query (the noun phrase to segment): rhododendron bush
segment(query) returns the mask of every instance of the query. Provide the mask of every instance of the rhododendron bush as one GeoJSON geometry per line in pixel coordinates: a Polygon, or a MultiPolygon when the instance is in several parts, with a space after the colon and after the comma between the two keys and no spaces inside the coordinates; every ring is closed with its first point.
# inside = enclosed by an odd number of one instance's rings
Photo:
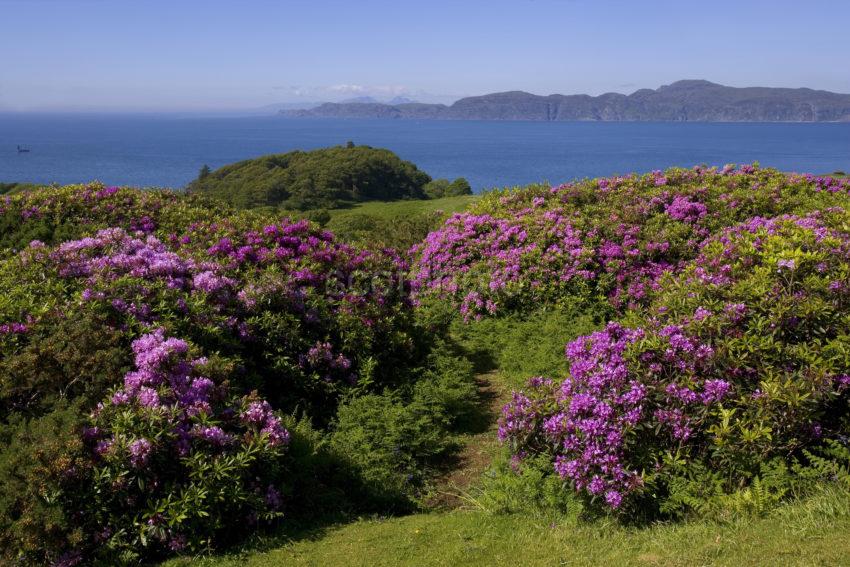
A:
{"type": "Polygon", "coordinates": [[[212,219],[229,211],[225,204],[216,203],[214,207],[200,196],[182,197],[175,192],[152,190],[142,191],[126,188],[110,187],[95,183],[30,191],[0,197],[0,249],[22,250],[31,240],[38,240],[51,244],[74,239],[93,234],[96,230],[116,227],[149,233],[159,230],[181,230],[187,223],[203,219],[212,219]]]}
{"type": "Polygon", "coordinates": [[[790,461],[827,440],[845,439],[850,415],[850,336],[846,333],[850,322],[850,217],[840,208],[800,217],[754,218],[705,240],[697,250],[696,258],[679,272],[661,277],[654,299],[646,309],[629,314],[622,323],[609,323],[603,330],[578,339],[565,347],[570,369],[566,378],[533,378],[523,392],[515,392],[500,421],[499,437],[511,445],[517,459],[542,453],[550,455],[552,469],[582,496],[603,507],[635,512],[637,505],[661,507],[675,477],[697,464],[720,472],[729,491],[742,487],[758,475],[762,464],[775,458],[790,461]]]}
{"type": "MultiPolygon", "coordinates": [[[[137,191],[98,188],[70,192],[89,201],[88,218],[96,217],[99,208],[122,194],[127,203],[112,203],[86,236],[49,245],[35,239],[19,252],[9,252],[0,265],[0,402],[5,420],[0,431],[4,440],[24,428],[55,421],[54,412],[71,411],[81,422],[75,433],[83,445],[67,440],[52,458],[69,465],[32,480],[34,492],[21,500],[14,494],[2,510],[4,553],[14,549],[27,562],[69,564],[97,557],[146,557],[218,546],[281,515],[287,508],[290,431],[282,424],[282,415],[297,413],[326,430],[343,398],[399,385],[410,379],[405,369],[418,362],[411,300],[403,277],[408,266],[392,251],[369,251],[344,244],[307,221],[273,220],[248,214],[235,217],[196,215],[180,200],[151,211],[150,223],[118,222],[119,227],[99,228],[100,220],[115,220],[168,196],[148,197],[137,191]],[[34,520],[33,502],[41,502],[54,521],[34,520]]],[[[60,214],[62,197],[49,190],[25,198],[43,204],[39,214],[60,214]]],[[[26,469],[26,447],[8,465],[26,469]]]]}
{"type": "Polygon", "coordinates": [[[192,358],[187,342],[169,337],[159,330],[134,340],[135,369],[127,373],[120,388],[114,391],[107,402],[97,405],[83,434],[94,464],[90,479],[94,505],[80,511],[81,516],[96,524],[97,543],[119,549],[123,547],[178,550],[204,548],[213,544],[213,537],[228,539],[248,525],[273,518],[281,513],[280,461],[290,436],[267,402],[255,397],[235,395],[224,379],[212,380],[222,371],[206,358],[192,358]],[[92,509],[111,513],[96,520],[89,517],[92,509]]]}
{"type": "Polygon", "coordinates": [[[744,167],[676,169],[639,176],[633,175],[576,182],[553,187],[543,186],[488,193],[467,212],[456,214],[415,249],[414,278],[420,302],[434,298],[451,300],[468,320],[507,311],[526,310],[575,298],[592,301],[607,300],[618,310],[645,304],[663,274],[681,269],[695,254],[701,242],[718,230],[757,216],[770,217],[786,213],[804,213],[842,202],[850,188],[850,181],[823,177],[792,175],[753,166],[744,167]]]}
{"type": "MultiPolygon", "coordinates": [[[[216,224],[195,227],[170,245],[152,236],[105,228],[93,236],[60,244],[52,249],[36,241],[4,266],[11,293],[18,296],[4,316],[10,329],[0,337],[0,346],[12,357],[29,341],[55,330],[57,322],[75,311],[98,312],[109,325],[135,337],[150,328],[162,327],[177,336],[235,358],[240,382],[261,389],[280,407],[290,408],[309,402],[318,421],[324,419],[322,410],[331,409],[341,392],[395,377],[381,362],[407,357],[411,348],[409,299],[402,279],[404,262],[390,254],[362,251],[335,242],[329,233],[316,230],[303,220],[243,231],[216,224]]],[[[42,392],[36,392],[24,403],[32,403],[42,392]]]]}

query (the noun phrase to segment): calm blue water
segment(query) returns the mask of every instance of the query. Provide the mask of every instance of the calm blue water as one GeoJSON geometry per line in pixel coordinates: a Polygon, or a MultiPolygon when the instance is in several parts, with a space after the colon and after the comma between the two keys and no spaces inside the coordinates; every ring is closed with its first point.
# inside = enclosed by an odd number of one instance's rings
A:
{"type": "Polygon", "coordinates": [[[260,155],[353,142],[389,148],[435,177],[466,177],[476,190],[541,181],[560,182],[579,177],[604,175],[700,164],[719,165],[760,161],[763,165],[788,170],[825,173],[837,170],[850,171],[850,123],[840,124],[581,123],[353,120],[290,120],[274,117],[226,118],[189,118],[138,116],[84,116],[0,115],[0,181],[57,182],[63,184],[98,180],[115,185],[181,187],[194,178],[202,164],[217,166],[260,155]],[[18,143],[32,149],[30,154],[17,154],[18,143]]]}

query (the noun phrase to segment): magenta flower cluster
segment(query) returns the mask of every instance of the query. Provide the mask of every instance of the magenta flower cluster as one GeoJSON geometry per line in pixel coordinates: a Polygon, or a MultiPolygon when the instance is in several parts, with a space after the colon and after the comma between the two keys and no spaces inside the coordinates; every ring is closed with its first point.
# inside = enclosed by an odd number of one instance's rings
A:
{"type": "MultiPolygon", "coordinates": [[[[362,337],[356,340],[370,342],[369,336],[390,335],[390,328],[397,323],[396,313],[410,313],[409,287],[405,278],[407,266],[396,254],[368,252],[335,242],[331,233],[318,230],[305,221],[286,221],[257,230],[239,230],[224,222],[193,225],[182,237],[172,236],[169,244],[151,235],[131,234],[120,228],[103,229],[90,237],[64,243],[52,250],[37,241],[22,255],[26,263],[47,266],[61,278],[72,280],[80,287],[81,301],[106,306],[117,315],[155,328],[176,312],[184,319],[202,325],[212,325],[243,340],[251,340],[258,331],[251,328],[252,317],[264,312],[285,313],[300,320],[299,340],[291,342],[292,354],[302,372],[319,374],[325,382],[353,383],[357,381],[356,345],[340,336],[345,331],[362,337]]],[[[12,321],[0,329],[0,334],[23,333],[29,326],[12,321]]]]}
{"type": "MultiPolygon", "coordinates": [[[[179,517],[169,518],[167,512],[149,512],[170,499],[179,490],[189,490],[200,480],[190,474],[198,461],[209,463],[219,459],[233,458],[229,469],[234,476],[230,482],[247,484],[242,490],[259,480],[260,472],[251,473],[249,466],[260,455],[277,459],[289,443],[290,434],[267,401],[251,396],[236,396],[227,383],[218,383],[205,375],[209,362],[206,358],[193,358],[189,343],[174,337],[168,337],[161,329],[145,335],[133,342],[135,369],[125,375],[123,385],[93,412],[90,426],[84,431],[83,438],[90,449],[94,467],[106,478],[118,478],[122,481],[109,481],[99,489],[98,499],[124,507],[131,520],[140,514],[151,537],[165,547],[187,540],[179,517]],[[136,493],[136,484],[147,489],[136,493]],[[161,528],[167,519],[172,527],[161,528]]],[[[270,483],[257,495],[251,515],[274,513],[281,507],[281,494],[270,483]]],[[[119,524],[102,526],[104,533],[117,534],[126,518],[114,520],[119,524]]]]}
{"type": "MultiPolygon", "coordinates": [[[[185,341],[167,336],[159,329],[132,342],[136,369],[126,373],[123,386],[111,395],[110,404],[115,407],[132,406],[166,416],[170,422],[172,446],[155,447],[166,454],[175,454],[180,457],[187,457],[199,441],[222,448],[231,444],[249,442],[246,432],[264,438],[270,446],[285,446],[290,436],[266,400],[245,401],[246,409],[240,413],[240,421],[230,419],[223,422],[232,431],[227,433],[221,425],[210,425],[209,417],[232,414],[243,402],[236,402],[236,408],[229,409],[220,407],[227,399],[227,391],[202,374],[208,359],[202,358],[192,359],[189,355],[189,346],[185,341]]],[[[155,448],[148,439],[141,438],[129,442],[128,449],[131,463],[136,467],[144,466],[155,448]]],[[[121,440],[109,435],[109,429],[98,423],[96,436],[88,435],[88,441],[96,440],[97,453],[104,456],[110,448],[119,446],[121,440]]],[[[103,406],[95,414],[96,423],[103,412],[103,406]]]]}
{"type": "MultiPolygon", "coordinates": [[[[610,322],[605,329],[569,343],[565,349],[570,371],[562,382],[536,377],[503,408],[498,437],[509,444],[516,457],[538,453],[549,454],[555,472],[579,493],[615,509],[665,473],[665,455],[675,454],[714,466],[722,462],[758,464],[748,459],[758,445],[759,454],[787,457],[790,450],[832,435],[842,435],[843,414],[836,412],[835,398],[848,395],[848,367],[829,353],[848,351],[845,314],[850,307],[850,289],[844,284],[850,267],[850,242],[844,210],[832,209],[802,217],[754,218],[706,240],[697,250],[697,258],[678,274],[662,280],[660,292],[647,311],[632,319],[633,328],[610,322]],[[766,431],[755,439],[753,431],[766,431]]],[[[753,474],[749,471],[726,471],[729,476],[753,474]]]]}
{"type": "Polygon", "coordinates": [[[569,380],[564,380],[555,396],[561,410],[545,419],[542,427],[548,441],[561,447],[563,451],[555,460],[555,469],[562,478],[571,480],[577,490],[586,492],[594,496],[604,495],[605,501],[614,508],[620,505],[623,493],[628,492],[641,482],[636,472],[627,468],[623,454],[628,432],[637,426],[643,416],[646,387],[629,376],[623,354],[628,345],[642,337],[642,331],[625,329],[615,324],[609,324],[605,330],[567,345],[566,354],[571,363],[569,380]]]}
{"type": "Polygon", "coordinates": [[[676,169],[639,176],[633,175],[489,194],[475,204],[470,212],[456,214],[415,249],[414,282],[418,301],[433,297],[452,300],[467,320],[554,302],[569,296],[588,299],[606,294],[615,307],[622,309],[646,304],[664,275],[681,269],[695,254],[701,243],[718,229],[735,225],[757,214],[773,217],[791,211],[799,199],[819,193],[849,193],[850,181],[826,177],[790,175],[749,165],[744,167],[676,169]]]}
{"type": "Polygon", "coordinates": [[[526,450],[530,446],[555,447],[554,470],[578,491],[604,500],[610,507],[619,508],[624,496],[638,489],[643,482],[632,458],[632,449],[639,431],[656,424],[665,426],[671,437],[684,442],[691,435],[691,404],[699,404],[703,407],[723,400],[730,393],[731,385],[726,381],[714,379],[699,380],[700,371],[713,354],[712,349],[688,337],[680,326],[667,326],[656,331],[655,337],[663,337],[660,347],[645,350],[636,357],[648,371],[644,373],[636,372],[632,358],[626,354],[633,344],[646,338],[648,333],[642,328],[630,329],[610,322],[605,329],[567,344],[566,355],[570,364],[569,375],[559,386],[549,379],[535,378],[529,381],[527,393],[515,393],[511,402],[504,407],[498,434],[501,440],[510,442],[519,450],[526,450]],[[672,382],[663,388],[664,380],[673,372],[678,373],[681,381],[690,376],[687,385],[672,382]]]}

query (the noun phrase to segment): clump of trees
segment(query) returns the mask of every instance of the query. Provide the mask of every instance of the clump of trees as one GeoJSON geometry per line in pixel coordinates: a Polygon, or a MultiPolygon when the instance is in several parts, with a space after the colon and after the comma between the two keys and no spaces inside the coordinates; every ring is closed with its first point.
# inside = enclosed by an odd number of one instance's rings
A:
{"type": "Polygon", "coordinates": [[[299,151],[265,156],[228,165],[213,171],[206,167],[202,169],[198,178],[186,188],[191,193],[201,193],[227,201],[233,205],[242,208],[273,206],[293,210],[307,210],[323,208],[334,208],[346,203],[374,200],[418,199],[426,198],[425,186],[431,182],[431,177],[410,162],[401,159],[390,150],[349,144],[310,151],[299,151]]]}
{"type": "Polygon", "coordinates": [[[465,178],[461,177],[451,181],[443,178],[434,180],[425,185],[424,189],[425,193],[428,197],[433,199],[437,198],[468,195],[472,195],[472,189],[468,181],[465,178]]]}

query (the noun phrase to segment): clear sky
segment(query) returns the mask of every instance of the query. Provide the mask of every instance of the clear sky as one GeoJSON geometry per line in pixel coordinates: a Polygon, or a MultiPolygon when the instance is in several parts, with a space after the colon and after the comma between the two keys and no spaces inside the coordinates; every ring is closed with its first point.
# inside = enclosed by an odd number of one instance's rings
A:
{"type": "Polygon", "coordinates": [[[386,98],[401,94],[425,101],[450,101],[461,96],[508,90],[524,90],[538,94],[628,92],[645,87],[653,88],[684,78],[701,78],[733,86],[803,86],[850,93],[850,2],[841,0],[437,0],[0,0],[0,109],[166,110],[245,108],[283,102],[337,100],[364,95],[386,98]]]}

